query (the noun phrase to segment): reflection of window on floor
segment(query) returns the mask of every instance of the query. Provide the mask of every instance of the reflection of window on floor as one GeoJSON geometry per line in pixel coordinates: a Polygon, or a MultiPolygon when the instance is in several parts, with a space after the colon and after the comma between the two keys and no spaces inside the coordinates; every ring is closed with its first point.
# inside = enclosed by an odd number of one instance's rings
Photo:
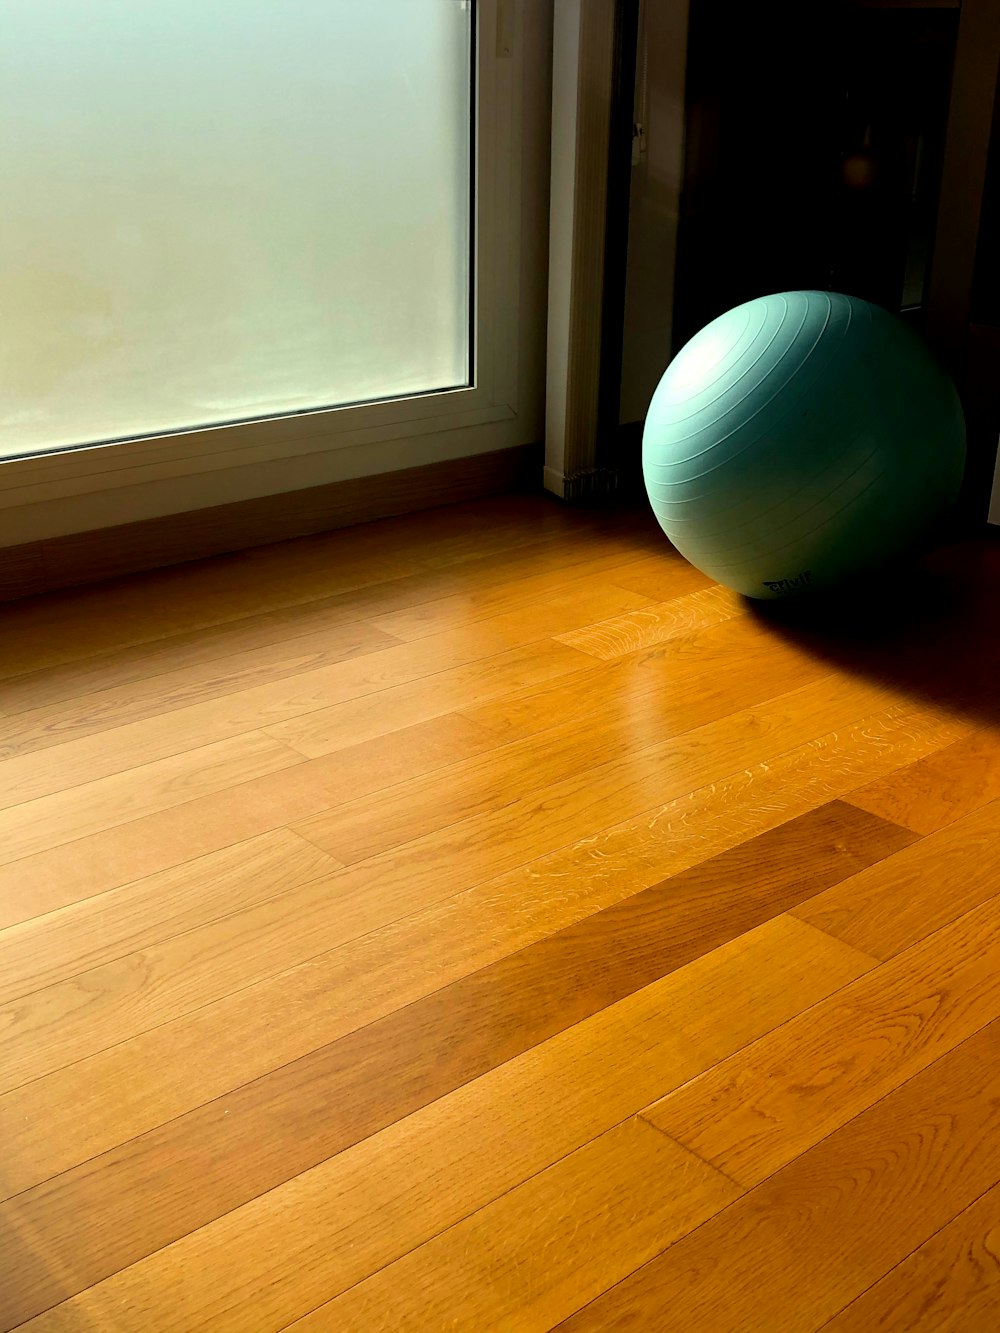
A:
{"type": "Polygon", "coordinates": [[[0,0],[0,306],[0,454],[7,455],[463,385],[469,382],[470,259],[471,5],[445,0],[320,0],[290,6],[280,0],[105,0],[0,0]]]}

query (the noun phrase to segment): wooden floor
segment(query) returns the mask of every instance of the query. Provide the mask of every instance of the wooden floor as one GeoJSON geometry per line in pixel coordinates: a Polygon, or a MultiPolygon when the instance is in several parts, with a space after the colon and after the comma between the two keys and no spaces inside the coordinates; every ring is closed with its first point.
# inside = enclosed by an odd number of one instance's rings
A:
{"type": "Polygon", "coordinates": [[[957,543],[927,559],[918,574],[797,613],[756,610],[686,566],[641,516],[575,513],[536,498],[504,498],[366,526],[0,609],[0,1327],[116,1333],[517,1329],[993,1333],[1000,1313],[1000,545],[957,543]]]}

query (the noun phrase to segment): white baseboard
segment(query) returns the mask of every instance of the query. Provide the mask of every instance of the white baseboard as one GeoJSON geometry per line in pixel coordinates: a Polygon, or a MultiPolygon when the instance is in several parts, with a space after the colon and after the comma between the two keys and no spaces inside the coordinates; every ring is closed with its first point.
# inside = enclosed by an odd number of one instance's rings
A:
{"type": "Polygon", "coordinates": [[[550,466],[545,466],[543,472],[543,485],[546,491],[560,498],[565,498],[566,476],[560,471],[550,466]]]}

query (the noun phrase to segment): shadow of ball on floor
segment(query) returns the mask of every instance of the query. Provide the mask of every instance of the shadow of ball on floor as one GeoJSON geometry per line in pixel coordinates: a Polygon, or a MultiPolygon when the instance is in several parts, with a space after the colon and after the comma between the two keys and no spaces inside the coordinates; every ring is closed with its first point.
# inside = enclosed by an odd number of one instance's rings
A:
{"type": "Polygon", "coordinates": [[[770,601],[744,599],[748,614],[778,636],[830,665],[831,671],[846,671],[881,681],[907,698],[947,709],[985,725],[1000,725],[1000,542],[975,537],[948,541],[933,549],[902,555],[830,588],[770,601]]]}

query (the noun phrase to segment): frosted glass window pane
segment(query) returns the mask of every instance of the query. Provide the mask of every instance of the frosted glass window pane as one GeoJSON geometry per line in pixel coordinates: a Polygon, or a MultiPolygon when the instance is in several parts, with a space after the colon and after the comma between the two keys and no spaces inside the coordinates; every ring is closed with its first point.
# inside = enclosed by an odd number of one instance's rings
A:
{"type": "Polygon", "coordinates": [[[455,387],[469,383],[470,258],[471,6],[462,0],[0,0],[0,456],[455,387]]]}

